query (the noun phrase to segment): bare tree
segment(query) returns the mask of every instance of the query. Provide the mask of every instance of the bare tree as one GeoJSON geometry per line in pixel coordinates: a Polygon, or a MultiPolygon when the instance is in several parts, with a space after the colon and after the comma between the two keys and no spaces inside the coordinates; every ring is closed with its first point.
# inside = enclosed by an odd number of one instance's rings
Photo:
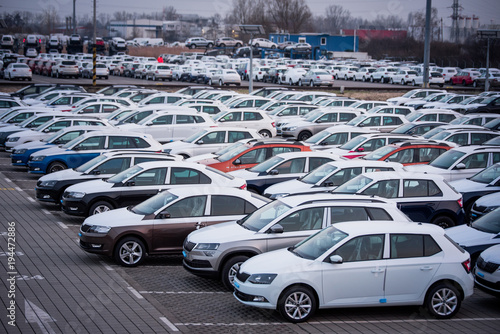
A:
{"type": "Polygon", "coordinates": [[[322,31],[333,34],[339,34],[341,29],[347,29],[348,22],[352,20],[351,13],[347,10],[345,10],[342,6],[338,5],[331,5],[325,9],[325,16],[316,21],[320,22],[322,31]]]}
{"type": "Polygon", "coordinates": [[[59,24],[59,19],[58,12],[55,8],[55,7],[51,5],[47,7],[47,8],[43,10],[43,22],[42,29],[44,30],[40,31],[44,34],[49,34],[54,30],[55,26],[59,24]]]}
{"type": "Polygon", "coordinates": [[[169,21],[176,20],[177,18],[177,14],[176,10],[173,6],[169,6],[167,7],[163,7],[163,20],[167,20],[169,21]]]}
{"type": "Polygon", "coordinates": [[[271,22],[278,30],[285,31],[292,33],[296,33],[302,31],[305,27],[309,28],[312,15],[308,5],[305,2],[305,0],[270,0],[267,7],[271,22]]]}
{"type": "MultiPolygon", "coordinates": [[[[410,29],[410,33],[415,39],[420,40],[424,40],[425,30],[425,16],[426,16],[424,11],[418,11],[416,12],[411,12],[408,16],[408,24],[410,29]]],[[[439,39],[440,31],[440,22],[438,17],[438,13],[437,9],[433,7],[431,11],[431,20],[430,24],[431,28],[431,39],[439,39]]]]}

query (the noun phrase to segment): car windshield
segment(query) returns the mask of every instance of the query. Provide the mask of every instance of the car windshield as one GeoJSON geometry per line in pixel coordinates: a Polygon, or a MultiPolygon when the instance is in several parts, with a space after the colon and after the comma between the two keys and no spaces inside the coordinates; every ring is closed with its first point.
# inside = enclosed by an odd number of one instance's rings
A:
{"type": "Polygon", "coordinates": [[[319,110],[315,110],[307,114],[304,118],[304,120],[311,122],[312,122],[317,118],[323,114],[323,112],[319,110]]]}
{"type": "Polygon", "coordinates": [[[325,164],[315,169],[303,177],[299,179],[300,181],[305,183],[308,184],[315,184],[335,170],[338,169],[336,166],[332,166],[331,164],[325,164]]]}
{"type": "Polygon", "coordinates": [[[169,204],[178,199],[178,196],[172,194],[168,191],[164,191],[160,193],[133,207],[129,210],[132,212],[141,215],[149,215],[154,213],[169,204]]]}
{"type": "Polygon", "coordinates": [[[305,143],[312,144],[316,144],[320,142],[325,138],[329,136],[331,133],[327,131],[322,131],[312,136],[305,141],[305,143]]]}
{"type": "Polygon", "coordinates": [[[54,141],[57,138],[64,133],[65,130],[63,129],[60,130],[54,133],[49,137],[43,139],[40,141],[47,143],[54,141]]]}
{"type": "Polygon", "coordinates": [[[81,136],[78,137],[68,142],[61,147],[65,149],[70,149],[76,144],[81,141],[81,136]]]}
{"type": "MultiPolygon", "coordinates": [[[[267,113],[269,114],[267,115],[275,115],[282,111],[284,109],[290,106],[284,105],[280,105],[282,106],[278,106],[273,109],[267,113]]],[[[272,102],[269,106],[276,103],[277,102],[272,102]]]]}
{"type": "Polygon", "coordinates": [[[201,137],[207,133],[209,131],[205,130],[204,130],[197,132],[186,138],[181,140],[182,141],[188,143],[192,143],[197,139],[201,137]]]}
{"type": "Polygon", "coordinates": [[[362,158],[366,160],[378,160],[397,149],[396,147],[390,146],[384,146],[370,153],[369,153],[363,157],[362,158]]]}
{"type": "Polygon", "coordinates": [[[351,150],[353,149],[365,141],[367,138],[363,136],[357,136],[338,148],[345,150],[351,150]]]}
{"type": "Polygon", "coordinates": [[[391,133],[404,134],[408,133],[406,132],[411,132],[411,131],[415,126],[415,124],[409,123],[405,124],[404,124],[395,129],[391,131],[391,133]]]}
{"type": "Polygon", "coordinates": [[[224,162],[229,160],[231,159],[240,153],[248,149],[249,148],[245,145],[240,146],[234,147],[234,149],[230,150],[223,154],[217,157],[217,160],[221,161],[219,162],[224,162]]]}
{"type": "Polygon", "coordinates": [[[367,117],[366,115],[361,115],[356,117],[350,121],[346,123],[346,125],[353,126],[357,125],[359,123],[367,117]]]}
{"type": "Polygon", "coordinates": [[[445,152],[439,156],[429,164],[431,166],[443,169],[447,169],[455,163],[455,162],[466,154],[465,152],[456,151],[452,150],[448,150],[450,151],[445,152]]]}
{"type": "Polygon", "coordinates": [[[401,97],[409,98],[415,94],[415,91],[410,91],[406,93],[401,97]]]}
{"type": "Polygon", "coordinates": [[[412,122],[421,117],[423,114],[419,112],[413,112],[406,116],[406,117],[409,122],[412,122]]]}
{"type": "Polygon", "coordinates": [[[332,193],[338,193],[353,194],[357,192],[368,184],[374,180],[363,175],[360,175],[355,178],[345,183],[334,190],[333,189],[332,193]]]}
{"type": "Polygon", "coordinates": [[[450,134],[451,136],[451,132],[445,131],[441,131],[441,132],[431,137],[430,139],[435,140],[443,140],[449,136],[450,134]]]}
{"type": "Polygon", "coordinates": [[[497,126],[500,122],[500,118],[499,118],[492,120],[482,126],[486,127],[484,128],[492,129],[496,129],[497,126]]]}
{"type": "Polygon", "coordinates": [[[107,182],[112,183],[119,183],[142,171],[144,169],[143,168],[137,165],[134,166],[129,168],[115,175],[107,180],[107,182]]]}
{"type": "Polygon", "coordinates": [[[239,221],[239,224],[248,229],[254,231],[258,231],[260,230],[273,220],[291,209],[292,208],[279,200],[276,200],[262,207],[246,217],[239,221]]]}
{"type": "Polygon", "coordinates": [[[429,131],[422,135],[425,139],[428,139],[446,129],[443,128],[441,127],[437,127],[429,131]]]}
{"type": "Polygon", "coordinates": [[[309,260],[313,260],[324,254],[327,251],[347,237],[348,237],[348,234],[332,226],[330,226],[316,233],[297,244],[296,246],[287,249],[298,256],[309,260]]]}
{"type": "Polygon", "coordinates": [[[478,219],[471,224],[472,227],[483,232],[495,234],[500,234],[500,208],[497,209],[489,213],[478,219]]]}
{"type": "Polygon", "coordinates": [[[83,173],[91,168],[92,168],[97,165],[108,158],[107,157],[106,155],[100,155],[83,164],[76,168],[75,171],[83,173]]]}
{"type": "Polygon", "coordinates": [[[481,183],[488,184],[490,183],[499,177],[500,177],[500,164],[496,164],[476,174],[470,178],[470,180],[481,183]]]}
{"type": "Polygon", "coordinates": [[[248,170],[252,172],[259,173],[264,172],[273,167],[277,165],[285,159],[277,156],[274,156],[253,167],[248,170]]]}

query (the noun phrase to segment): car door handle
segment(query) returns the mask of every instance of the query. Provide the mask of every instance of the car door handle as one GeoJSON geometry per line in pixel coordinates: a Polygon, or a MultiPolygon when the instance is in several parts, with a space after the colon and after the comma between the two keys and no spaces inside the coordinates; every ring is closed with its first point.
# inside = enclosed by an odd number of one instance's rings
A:
{"type": "Polygon", "coordinates": [[[431,266],[424,266],[419,268],[421,269],[419,270],[424,271],[428,271],[433,269],[433,267],[431,266]]]}
{"type": "Polygon", "coordinates": [[[374,273],[381,273],[385,271],[385,269],[381,269],[377,268],[376,269],[372,269],[371,272],[374,273]]]}

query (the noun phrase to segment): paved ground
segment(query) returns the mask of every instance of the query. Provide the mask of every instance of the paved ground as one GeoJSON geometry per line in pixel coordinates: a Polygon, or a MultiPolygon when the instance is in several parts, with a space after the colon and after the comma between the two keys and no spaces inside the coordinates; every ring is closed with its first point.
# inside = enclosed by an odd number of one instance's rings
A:
{"type": "Polygon", "coordinates": [[[151,258],[138,268],[122,268],[107,258],[86,254],[77,245],[78,226],[83,219],[66,216],[55,207],[35,203],[33,190],[37,177],[28,174],[22,169],[11,167],[7,153],[0,152],[0,265],[3,269],[0,287],[1,323],[0,332],[13,333],[159,333],[172,332],[195,333],[430,333],[497,333],[500,326],[500,306],[499,299],[478,291],[464,303],[460,312],[454,319],[437,321],[415,307],[364,308],[321,310],[307,324],[293,325],[283,322],[276,312],[247,307],[241,304],[218,282],[193,276],[182,268],[180,255],[151,258]],[[7,310],[11,301],[15,301],[15,327],[10,326],[7,310]],[[15,223],[15,250],[9,243],[9,225],[15,223]],[[9,258],[10,250],[15,251],[14,262],[9,258]],[[15,277],[15,286],[11,286],[9,277],[15,277]]]}

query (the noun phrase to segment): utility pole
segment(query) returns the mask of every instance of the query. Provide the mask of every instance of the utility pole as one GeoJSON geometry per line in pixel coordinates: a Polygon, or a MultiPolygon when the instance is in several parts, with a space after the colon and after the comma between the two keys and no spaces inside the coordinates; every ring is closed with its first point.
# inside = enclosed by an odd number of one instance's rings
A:
{"type": "Polygon", "coordinates": [[[93,0],[93,6],[94,4],[93,13],[93,78],[92,85],[95,86],[96,86],[96,61],[97,57],[96,48],[96,0],[93,0]]]}
{"type": "Polygon", "coordinates": [[[76,34],[76,8],[75,10],[76,4],[76,0],[73,0],[73,34],[76,34]]]}
{"type": "Polygon", "coordinates": [[[432,0],[427,0],[426,5],[426,12],[425,33],[424,56],[424,61],[423,84],[423,88],[429,88],[429,71],[430,49],[430,31],[431,29],[430,24],[431,18],[432,0]]]}

